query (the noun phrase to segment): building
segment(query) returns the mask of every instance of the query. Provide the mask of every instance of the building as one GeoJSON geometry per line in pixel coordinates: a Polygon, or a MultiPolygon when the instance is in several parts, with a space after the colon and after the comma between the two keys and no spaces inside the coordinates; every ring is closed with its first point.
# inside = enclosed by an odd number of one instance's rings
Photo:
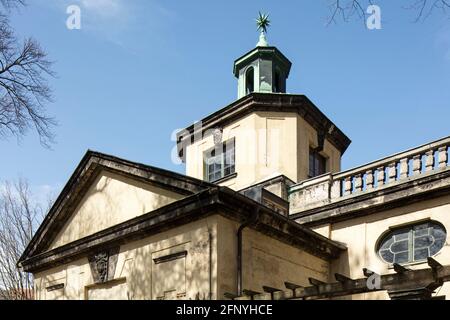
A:
{"type": "Polygon", "coordinates": [[[256,47],[235,61],[234,74],[238,80],[238,100],[178,133],[177,145],[180,158],[186,163],[186,176],[92,151],[87,151],[18,263],[25,271],[33,273],[35,280],[35,298],[40,299],[287,299],[302,298],[387,299],[449,297],[450,263],[450,248],[447,242],[447,231],[450,227],[450,167],[448,157],[449,137],[346,171],[341,171],[341,158],[352,141],[304,95],[287,94],[285,89],[292,63],[276,47],[268,46],[264,29],[256,47]]]}

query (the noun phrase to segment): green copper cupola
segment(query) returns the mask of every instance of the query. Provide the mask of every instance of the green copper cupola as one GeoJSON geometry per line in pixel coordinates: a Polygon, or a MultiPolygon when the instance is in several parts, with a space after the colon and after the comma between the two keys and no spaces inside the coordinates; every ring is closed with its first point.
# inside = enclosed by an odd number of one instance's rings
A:
{"type": "Polygon", "coordinates": [[[267,27],[271,25],[267,15],[260,13],[256,23],[260,32],[259,40],[255,48],[236,60],[234,64],[234,74],[238,79],[238,98],[243,97],[253,92],[270,93],[286,93],[286,81],[289,75],[291,63],[277,48],[269,45],[266,38],[267,31],[267,27]]]}

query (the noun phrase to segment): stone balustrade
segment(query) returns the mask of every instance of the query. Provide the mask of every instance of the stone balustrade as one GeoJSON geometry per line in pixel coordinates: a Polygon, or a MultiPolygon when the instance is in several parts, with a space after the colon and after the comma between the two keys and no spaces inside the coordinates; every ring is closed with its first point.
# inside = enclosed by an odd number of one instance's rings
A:
{"type": "Polygon", "coordinates": [[[304,181],[291,187],[289,193],[291,213],[294,213],[324,205],[324,204],[369,192],[372,192],[427,175],[433,174],[445,170],[450,169],[449,156],[450,136],[443,139],[378,160],[359,167],[334,174],[330,173],[304,181]]]}

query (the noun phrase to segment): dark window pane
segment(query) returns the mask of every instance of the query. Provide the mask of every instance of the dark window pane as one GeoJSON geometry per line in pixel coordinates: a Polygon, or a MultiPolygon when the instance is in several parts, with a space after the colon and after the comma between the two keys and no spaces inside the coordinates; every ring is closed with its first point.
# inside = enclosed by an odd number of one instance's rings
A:
{"type": "Polygon", "coordinates": [[[273,87],[274,92],[280,92],[281,90],[280,79],[280,75],[278,71],[276,71],[275,74],[274,86],[273,87]]]}
{"type": "Polygon", "coordinates": [[[425,230],[430,228],[430,227],[429,223],[423,223],[425,224],[421,224],[419,225],[413,226],[413,229],[416,231],[421,230],[425,230]]]}
{"type": "Polygon", "coordinates": [[[405,251],[409,250],[408,249],[408,247],[409,241],[405,240],[401,240],[403,241],[395,242],[396,243],[392,244],[391,249],[392,252],[397,253],[405,251]]]}
{"type": "Polygon", "coordinates": [[[380,250],[386,249],[390,249],[390,247],[393,243],[394,242],[394,238],[392,237],[387,239],[386,239],[382,244],[380,248],[380,250]]]}
{"type": "Polygon", "coordinates": [[[429,236],[424,236],[422,237],[416,237],[414,240],[414,247],[418,249],[421,248],[426,248],[430,246],[433,242],[433,239],[429,236]]]}
{"type": "Polygon", "coordinates": [[[429,253],[428,248],[424,248],[420,249],[416,249],[414,252],[414,260],[416,261],[421,260],[425,260],[429,255],[429,253]]]}
{"type": "Polygon", "coordinates": [[[315,149],[310,149],[309,154],[309,177],[313,177],[324,174],[326,171],[326,158],[325,158],[314,150],[315,149]]]}
{"type": "Polygon", "coordinates": [[[403,231],[396,233],[394,236],[395,241],[405,240],[409,239],[409,231],[403,231]]]}
{"type": "Polygon", "coordinates": [[[435,239],[434,243],[430,246],[430,255],[432,256],[438,253],[443,247],[445,243],[445,239],[441,239],[443,238],[439,239],[435,239]]]}
{"type": "Polygon", "coordinates": [[[409,262],[409,253],[407,252],[401,252],[403,253],[399,253],[395,254],[394,261],[396,263],[405,263],[409,262]]]}
{"type": "Polygon", "coordinates": [[[246,94],[249,94],[253,92],[254,90],[254,68],[252,67],[248,69],[246,73],[246,94]]]}
{"type": "Polygon", "coordinates": [[[386,262],[390,263],[393,263],[394,261],[394,254],[389,250],[382,250],[380,251],[380,255],[386,262]]]}
{"type": "Polygon", "coordinates": [[[310,150],[309,157],[309,177],[313,177],[315,176],[314,171],[314,158],[313,151],[310,150]]]}
{"type": "Polygon", "coordinates": [[[428,235],[429,233],[429,228],[425,228],[427,229],[419,229],[414,231],[416,232],[414,232],[416,237],[425,236],[423,235],[428,235]]]}
{"type": "Polygon", "coordinates": [[[234,164],[234,160],[231,155],[227,154],[225,158],[225,164],[226,168],[227,166],[229,167],[233,165],[234,164]]]}
{"type": "Polygon", "coordinates": [[[326,171],[326,159],[322,156],[318,154],[317,156],[318,158],[318,170],[317,174],[320,175],[324,174],[326,171]]]}
{"type": "Polygon", "coordinates": [[[444,230],[441,228],[433,227],[432,232],[431,232],[435,239],[444,239],[446,238],[446,234],[444,230]]]}

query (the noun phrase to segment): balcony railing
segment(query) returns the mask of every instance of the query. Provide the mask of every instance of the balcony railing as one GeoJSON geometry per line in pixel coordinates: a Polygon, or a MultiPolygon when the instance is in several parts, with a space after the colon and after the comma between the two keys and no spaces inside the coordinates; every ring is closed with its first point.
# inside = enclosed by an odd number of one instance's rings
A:
{"type": "Polygon", "coordinates": [[[440,140],[403,152],[345,171],[333,174],[327,174],[322,176],[307,180],[292,187],[290,191],[291,209],[293,205],[296,212],[320,205],[321,203],[333,201],[367,192],[374,191],[425,175],[434,173],[449,168],[450,164],[448,155],[450,143],[450,136],[440,140]]]}

